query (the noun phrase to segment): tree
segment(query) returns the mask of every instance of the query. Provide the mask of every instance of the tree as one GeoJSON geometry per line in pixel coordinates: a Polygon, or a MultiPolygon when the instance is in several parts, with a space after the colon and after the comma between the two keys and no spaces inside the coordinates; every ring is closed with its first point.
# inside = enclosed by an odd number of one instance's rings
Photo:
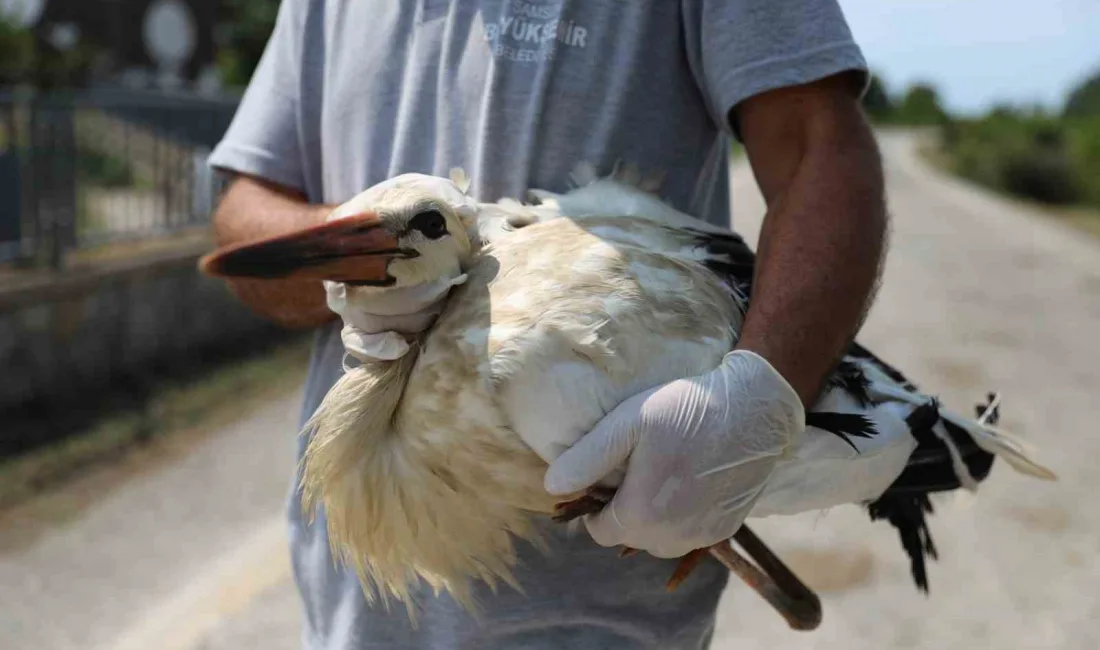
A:
{"type": "Polygon", "coordinates": [[[217,63],[225,85],[238,87],[247,85],[262,55],[267,42],[274,28],[279,6],[279,0],[225,0],[225,22],[219,27],[217,63]]]}
{"type": "Polygon", "coordinates": [[[891,119],[895,108],[892,100],[880,76],[872,73],[868,88],[863,98],[863,106],[869,116],[875,121],[886,121],[891,119]]]}
{"type": "Polygon", "coordinates": [[[1100,70],[1075,88],[1069,95],[1064,108],[1064,117],[1081,117],[1100,116],[1100,70]]]}
{"type": "Polygon", "coordinates": [[[0,14],[0,86],[16,85],[27,81],[34,65],[34,38],[30,32],[15,25],[0,14]]]}
{"type": "Polygon", "coordinates": [[[928,83],[920,82],[914,84],[908,89],[897,110],[897,117],[899,122],[911,125],[940,125],[946,121],[947,115],[941,104],[938,93],[934,86],[928,83]]]}

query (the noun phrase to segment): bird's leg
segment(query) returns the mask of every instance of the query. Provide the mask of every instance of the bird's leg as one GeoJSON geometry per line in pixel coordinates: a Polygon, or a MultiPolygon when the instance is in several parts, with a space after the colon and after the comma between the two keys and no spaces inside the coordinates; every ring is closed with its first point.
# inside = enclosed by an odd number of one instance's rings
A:
{"type": "MultiPolygon", "coordinates": [[[[704,549],[698,549],[683,557],[667,584],[669,590],[675,590],[708,553],[740,578],[778,611],[794,630],[812,630],[821,623],[821,607],[819,598],[785,566],[747,526],[742,525],[733,538],[759,566],[752,564],[733,549],[728,540],[704,549]]],[[[577,499],[556,505],[555,521],[565,522],[600,511],[614,495],[614,488],[594,487],[577,499]]],[[[620,557],[635,554],[637,550],[624,547],[620,557]]]]}
{"type": "Polygon", "coordinates": [[[558,522],[568,522],[585,515],[598,513],[611,499],[615,493],[615,489],[597,486],[588,489],[584,495],[574,500],[560,503],[555,506],[555,513],[552,518],[558,522]]]}
{"type": "Polygon", "coordinates": [[[798,630],[812,630],[820,624],[821,617],[820,599],[785,566],[747,526],[742,525],[733,538],[756,563],[759,567],[752,565],[733,549],[728,540],[704,549],[697,549],[684,556],[667,585],[670,592],[682,582],[706,555],[712,556],[740,578],[773,606],[787,621],[792,628],[798,630]]]}
{"type": "Polygon", "coordinates": [[[667,591],[672,591],[682,583],[698,565],[709,553],[709,549],[696,549],[681,558],[680,562],[667,582],[666,587],[667,591]]]}
{"type": "MultiPolygon", "coordinates": [[[[615,494],[615,489],[597,486],[588,489],[586,494],[572,501],[563,502],[556,505],[554,520],[560,522],[568,522],[585,515],[598,513],[602,510],[615,494]]],[[[682,557],[679,564],[666,584],[667,590],[672,591],[685,580],[707,554],[708,549],[697,549],[682,557]]],[[[638,549],[623,546],[620,555],[621,559],[639,553],[638,549]]]]}
{"type": "MultiPolygon", "coordinates": [[[[793,629],[808,631],[814,629],[820,624],[822,616],[821,604],[818,596],[795,575],[755,534],[748,526],[742,525],[732,538],[759,566],[768,582],[754,589],[781,613],[793,629]]],[[[745,571],[732,569],[727,562],[731,556],[736,556],[727,541],[709,548],[712,555],[748,583],[752,585],[745,571]]]]}

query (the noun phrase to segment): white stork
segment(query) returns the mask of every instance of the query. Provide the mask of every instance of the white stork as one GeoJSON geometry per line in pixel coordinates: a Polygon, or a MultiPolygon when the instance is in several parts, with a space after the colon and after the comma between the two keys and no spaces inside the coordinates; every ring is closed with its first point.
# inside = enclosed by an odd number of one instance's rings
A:
{"type": "MultiPolygon", "coordinates": [[[[561,195],[533,190],[531,206],[510,200],[478,204],[448,179],[407,174],[342,206],[341,218],[291,235],[219,250],[203,259],[202,270],[215,276],[298,277],[346,283],[348,294],[379,292],[466,274],[429,331],[409,338],[410,352],[392,361],[369,360],[345,372],[305,427],[311,436],[303,467],[304,509],[324,506],[330,539],[337,556],[356,570],[369,598],[378,589],[410,605],[410,584],[421,578],[469,606],[469,580],[513,582],[514,537],[533,538],[532,517],[553,515],[564,521],[599,508],[608,499],[621,475],[560,505],[542,487],[546,466],[622,400],[655,385],[712,370],[735,344],[751,291],[754,255],[739,236],[681,213],[622,177],[598,179],[588,172],[577,190],[561,195]],[[533,223],[511,233],[507,222],[517,220],[533,223]]],[[[851,503],[865,504],[872,519],[886,519],[897,528],[918,587],[927,589],[924,557],[936,555],[925,520],[931,492],[973,487],[986,478],[996,455],[1024,474],[1051,480],[1053,473],[1032,460],[1029,450],[995,428],[997,403],[980,406],[978,421],[950,413],[862,346],[853,344],[808,412],[806,428],[787,451],[750,516],[786,515],[851,503]]],[[[820,617],[818,602],[744,526],[736,539],[769,575],[765,576],[726,547],[711,551],[777,607],[794,627],[813,628],[820,617]]],[[[674,582],[698,559],[688,556],[674,582]]]]}

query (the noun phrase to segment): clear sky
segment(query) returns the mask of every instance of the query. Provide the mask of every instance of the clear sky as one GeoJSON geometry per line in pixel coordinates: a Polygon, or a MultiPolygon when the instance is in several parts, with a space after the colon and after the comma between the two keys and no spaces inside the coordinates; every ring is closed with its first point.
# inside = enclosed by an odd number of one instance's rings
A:
{"type": "Polygon", "coordinates": [[[880,73],[892,93],[919,79],[935,82],[948,109],[965,112],[980,111],[997,102],[1036,103],[1060,107],[1067,91],[1093,71],[1100,70],[1100,0],[839,0],[854,34],[871,66],[880,73]]]}

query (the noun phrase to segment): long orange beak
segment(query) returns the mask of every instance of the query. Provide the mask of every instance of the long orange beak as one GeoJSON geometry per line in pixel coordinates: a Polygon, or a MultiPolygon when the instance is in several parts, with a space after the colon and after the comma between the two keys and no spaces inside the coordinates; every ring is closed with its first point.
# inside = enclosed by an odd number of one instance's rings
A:
{"type": "Polygon", "coordinates": [[[208,275],[218,277],[246,277],[276,279],[330,280],[360,285],[389,286],[395,282],[386,269],[390,259],[415,257],[419,254],[414,250],[400,248],[396,237],[385,229],[377,214],[369,212],[333,221],[276,237],[224,247],[207,254],[199,262],[200,271],[208,275]]]}

